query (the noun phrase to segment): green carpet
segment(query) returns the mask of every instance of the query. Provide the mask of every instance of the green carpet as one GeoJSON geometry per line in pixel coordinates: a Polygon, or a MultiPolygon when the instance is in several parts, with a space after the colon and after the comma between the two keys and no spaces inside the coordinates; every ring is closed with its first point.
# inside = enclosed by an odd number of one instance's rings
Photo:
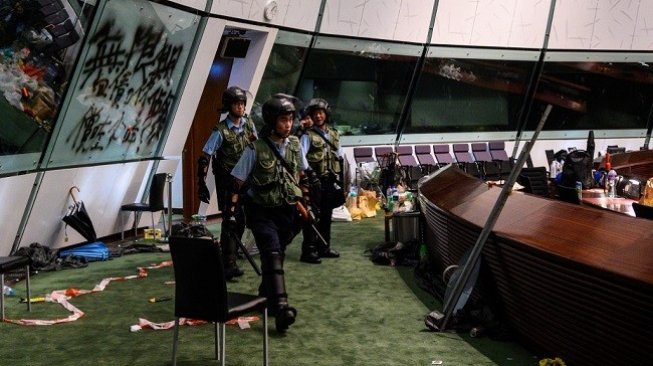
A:
{"type": "MultiPolygon", "coordinates": [[[[374,265],[363,253],[366,248],[374,247],[383,241],[383,217],[333,224],[333,244],[343,255],[337,259],[325,259],[319,266],[299,262],[301,234],[288,249],[286,263],[286,281],[291,304],[298,309],[297,321],[284,336],[274,332],[274,320],[270,322],[270,365],[431,365],[433,361],[442,361],[442,365],[537,365],[537,357],[517,345],[484,338],[471,338],[466,334],[429,332],[424,325],[423,316],[441,305],[413,285],[411,268],[374,265]]],[[[129,328],[141,318],[156,322],[173,321],[173,301],[149,303],[148,298],[174,295],[174,287],[164,282],[173,280],[172,267],[148,270],[147,278],[110,282],[105,291],[72,298],[71,303],[85,312],[85,316],[74,322],[49,326],[23,326],[6,323],[0,324],[0,359],[4,365],[170,365],[172,343],[172,330],[143,330],[131,333],[129,328]]],[[[32,277],[32,296],[68,288],[91,289],[105,277],[118,277],[137,274],[137,267],[149,266],[170,259],[166,252],[128,255],[108,261],[91,263],[87,268],[40,273],[32,277]]],[[[207,325],[181,327],[178,356],[179,366],[217,364],[213,359],[213,326],[207,325]]],[[[241,330],[234,326],[227,326],[227,365],[260,365],[262,349],[261,322],[256,322],[251,329],[241,330]]],[[[59,305],[50,303],[34,304],[32,313],[27,312],[25,304],[18,304],[18,298],[25,295],[24,282],[14,285],[18,296],[7,298],[6,316],[11,319],[54,319],[68,316],[68,312],[59,305]]],[[[229,285],[232,291],[255,292],[260,280],[245,260],[240,263],[246,275],[229,285]]],[[[218,225],[213,224],[208,227],[217,233],[218,225]]]]}

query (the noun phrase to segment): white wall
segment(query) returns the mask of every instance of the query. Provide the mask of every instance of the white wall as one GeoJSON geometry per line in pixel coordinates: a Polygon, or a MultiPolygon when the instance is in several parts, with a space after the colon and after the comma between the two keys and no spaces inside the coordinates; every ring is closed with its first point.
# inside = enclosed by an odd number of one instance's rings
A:
{"type": "Polygon", "coordinates": [[[593,0],[557,0],[549,47],[561,49],[629,50],[653,50],[653,33],[649,30],[653,22],[653,1],[647,0],[619,1],[593,0]]]}
{"type": "Polygon", "coordinates": [[[315,30],[317,18],[319,11],[321,0],[278,0],[274,1],[270,0],[214,0],[212,6],[211,13],[216,14],[273,25],[282,26],[309,31],[315,30]],[[270,18],[266,18],[267,13],[270,18]]]}
{"type": "Polygon", "coordinates": [[[422,43],[426,42],[435,0],[326,0],[325,8],[320,33],[400,41],[422,43]]]}

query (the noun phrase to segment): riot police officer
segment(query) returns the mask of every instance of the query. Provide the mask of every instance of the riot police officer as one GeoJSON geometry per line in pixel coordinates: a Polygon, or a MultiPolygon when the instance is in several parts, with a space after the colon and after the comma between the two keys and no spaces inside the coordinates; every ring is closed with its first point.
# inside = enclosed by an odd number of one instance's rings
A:
{"type": "MultiPolygon", "coordinates": [[[[210,194],[205,182],[210,157],[212,157],[212,169],[215,179],[218,202],[220,210],[224,213],[229,206],[233,184],[233,179],[230,173],[242,154],[247,144],[256,139],[257,135],[253,121],[244,114],[247,101],[246,91],[237,86],[231,86],[225,90],[222,96],[222,112],[228,112],[226,118],[219,122],[213,130],[203,149],[204,154],[198,160],[199,200],[209,203],[210,194]]],[[[229,279],[243,275],[243,271],[239,268],[236,260],[237,244],[234,238],[241,240],[245,227],[245,219],[242,207],[238,207],[234,215],[237,224],[229,226],[224,224],[224,216],[221,228],[220,241],[224,258],[225,276],[229,279]]]]}
{"type": "Polygon", "coordinates": [[[331,109],[327,101],[321,98],[314,98],[309,101],[306,108],[314,124],[302,136],[300,141],[309,165],[319,178],[321,182],[320,202],[314,204],[319,208],[317,228],[323,238],[319,238],[312,231],[310,227],[305,227],[303,231],[304,241],[300,260],[309,263],[319,263],[319,258],[335,258],[340,256],[339,252],[332,248],[330,243],[331,217],[334,208],[344,204],[345,198],[343,190],[342,165],[343,152],[339,142],[340,136],[337,130],[329,126],[331,122],[331,109]]]}
{"type": "Polygon", "coordinates": [[[275,319],[277,332],[285,332],[295,320],[298,311],[289,304],[285,286],[284,259],[286,247],[300,231],[301,225],[297,202],[304,195],[298,184],[301,180],[302,171],[307,167],[298,137],[291,135],[296,110],[294,97],[282,94],[276,94],[262,105],[264,125],[260,132],[261,138],[248,145],[232,172],[236,182],[236,192],[243,196],[233,195],[232,208],[237,207],[237,203],[244,200],[248,227],[251,229],[260,253],[262,272],[262,281],[258,292],[267,297],[270,310],[275,319]],[[249,188],[244,188],[247,181],[249,188]]]}

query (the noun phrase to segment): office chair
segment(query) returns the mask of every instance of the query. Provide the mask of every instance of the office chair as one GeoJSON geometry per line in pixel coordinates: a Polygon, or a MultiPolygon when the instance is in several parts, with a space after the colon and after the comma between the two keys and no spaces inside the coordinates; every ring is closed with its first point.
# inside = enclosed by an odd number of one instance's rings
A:
{"type": "MultiPolygon", "coordinates": [[[[524,191],[528,193],[545,197],[549,197],[549,184],[548,175],[545,167],[536,167],[534,168],[522,168],[522,169],[518,178],[518,183],[524,186],[524,191]]],[[[577,200],[577,194],[574,187],[574,192],[577,200]]]]}
{"type": "Polygon", "coordinates": [[[440,167],[438,165],[431,153],[431,145],[416,145],[414,148],[415,154],[418,162],[423,174],[429,174],[440,167]]]}
{"type": "Polygon", "coordinates": [[[481,174],[484,180],[497,180],[501,178],[500,167],[498,163],[494,161],[486,143],[471,143],[472,154],[474,159],[479,166],[481,170],[481,174]]]}
{"type": "Polygon", "coordinates": [[[364,163],[372,162],[376,161],[375,160],[373,156],[373,149],[370,147],[354,147],[353,150],[354,160],[357,165],[364,163]]]}
{"type": "Polygon", "coordinates": [[[469,144],[465,143],[458,143],[452,145],[454,156],[460,168],[470,175],[480,178],[482,178],[482,172],[478,164],[474,160],[469,150],[470,148],[469,144]]]}
{"type": "Polygon", "coordinates": [[[633,202],[632,204],[636,217],[639,217],[653,220],[653,207],[651,206],[644,205],[637,202],[633,202]]]}
{"type": "MultiPolygon", "coordinates": [[[[149,190],[149,196],[148,203],[140,203],[140,202],[121,205],[120,211],[121,210],[120,218],[121,216],[121,239],[124,240],[124,228],[122,211],[133,212],[151,212],[152,228],[154,228],[154,212],[160,211],[164,211],[164,190],[166,181],[167,173],[159,173],[154,175],[149,190]]],[[[134,221],[134,238],[137,238],[137,219],[135,216],[134,221]]],[[[166,231],[165,220],[163,221],[164,227],[164,231],[166,231]]]]}
{"type": "Polygon", "coordinates": [[[505,150],[505,141],[489,141],[488,146],[489,150],[492,160],[498,163],[501,177],[507,176],[511,173],[514,163],[510,158],[505,150]]]}
{"type": "Polygon", "coordinates": [[[413,145],[399,145],[396,151],[398,155],[397,159],[402,170],[406,184],[408,185],[409,189],[416,189],[416,183],[423,175],[418,162],[413,155],[413,145]]]}
{"type": "Polygon", "coordinates": [[[435,158],[439,167],[443,167],[447,165],[455,163],[454,159],[450,153],[449,144],[437,144],[433,146],[433,150],[435,158]]]}
{"type": "Polygon", "coordinates": [[[253,312],[263,313],[263,330],[264,336],[263,351],[264,365],[268,365],[268,334],[267,327],[268,313],[265,297],[240,293],[228,292],[226,279],[223,268],[223,259],[219,245],[209,238],[170,237],[169,243],[175,278],[175,306],[174,311],[175,321],[173,341],[172,366],[176,365],[180,318],[202,320],[215,323],[215,357],[224,366],[226,350],[225,333],[225,322],[253,312]]]}
{"type": "Polygon", "coordinates": [[[562,201],[568,202],[574,204],[579,204],[581,203],[577,192],[575,187],[570,187],[559,185],[557,185],[556,189],[558,194],[558,198],[562,201]]]}

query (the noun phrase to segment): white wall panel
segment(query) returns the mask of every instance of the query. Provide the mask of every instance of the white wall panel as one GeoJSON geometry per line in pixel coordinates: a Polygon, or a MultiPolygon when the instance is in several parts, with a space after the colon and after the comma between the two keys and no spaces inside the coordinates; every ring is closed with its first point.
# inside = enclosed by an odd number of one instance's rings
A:
{"type": "MultiPolygon", "coordinates": [[[[98,237],[103,237],[121,231],[119,215],[120,206],[126,203],[139,202],[146,185],[145,178],[152,167],[152,162],[140,162],[136,163],[119,164],[50,171],[45,173],[21,242],[21,246],[26,246],[35,241],[45,246],[56,248],[77,244],[86,240],[72,228],[66,228],[69,240],[65,241],[63,217],[72,201],[69,193],[70,187],[77,186],[80,191],[74,191],[76,199],[83,201],[95,228],[98,237]]],[[[142,220],[143,226],[148,225],[149,217],[145,216],[142,220]]],[[[125,228],[130,229],[132,220],[125,220],[125,228]]],[[[173,170],[175,164],[169,163],[173,170]]],[[[25,207],[23,202],[19,207],[25,207]]]]}
{"type": "Polygon", "coordinates": [[[309,31],[314,31],[321,2],[321,0],[214,0],[211,11],[212,13],[237,18],[287,27],[309,31]],[[275,8],[274,12],[267,12],[272,15],[268,20],[265,10],[275,8]]]}
{"type": "Polygon", "coordinates": [[[640,1],[640,5],[637,14],[637,23],[636,23],[632,46],[632,50],[645,50],[649,51],[653,50],[653,1],[640,1]]]}
{"type": "Polygon", "coordinates": [[[599,1],[599,3],[594,31],[592,37],[591,48],[596,49],[611,49],[630,50],[632,47],[634,33],[637,20],[637,12],[640,5],[640,1],[617,1],[613,0],[607,1],[599,1]]]}
{"type": "Polygon", "coordinates": [[[25,174],[25,175],[6,177],[0,179],[0,201],[3,205],[0,205],[0,222],[2,222],[2,230],[0,230],[0,256],[5,256],[9,255],[13,245],[15,237],[18,231],[24,210],[32,189],[36,174],[25,174]]]}
{"type": "Polygon", "coordinates": [[[564,49],[588,49],[591,47],[592,37],[596,20],[598,4],[599,0],[557,0],[556,5],[549,44],[549,48],[564,49]]]}
{"type": "Polygon", "coordinates": [[[428,33],[428,29],[435,0],[420,0],[414,1],[402,0],[327,0],[320,33],[389,40],[413,42],[425,42],[428,33]]]}
{"type": "Polygon", "coordinates": [[[438,5],[435,27],[431,43],[457,45],[499,47],[540,48],[543,43],[550,1],[532,0],[441,0],[438,5]]]}
{"type": "Polygon", "coordinates": [[[395,39],[400,40],[412,40],[416,42],[426,42],[427,37],[434,5],[434,0],[402,0],[401,6],[394,35],[395,39]]]}
{"type": "Polygon", "coordinates": [[[363,37],[385,39],[394,39],[394,36],[400,11],[401,0],[381,0],[373,1],[366,2],[361,21],[358,35],[363,37]],[[387,16],[392,14],[397,16],[387,16]]]}
{"type": "Polygon", "coordinates": [[[327,0],[325,7],[321,26],[320,33],[324,33],[351,36],[358,36],[359,30],[364,8],[366,0],[342,0],[327,0]]]}

